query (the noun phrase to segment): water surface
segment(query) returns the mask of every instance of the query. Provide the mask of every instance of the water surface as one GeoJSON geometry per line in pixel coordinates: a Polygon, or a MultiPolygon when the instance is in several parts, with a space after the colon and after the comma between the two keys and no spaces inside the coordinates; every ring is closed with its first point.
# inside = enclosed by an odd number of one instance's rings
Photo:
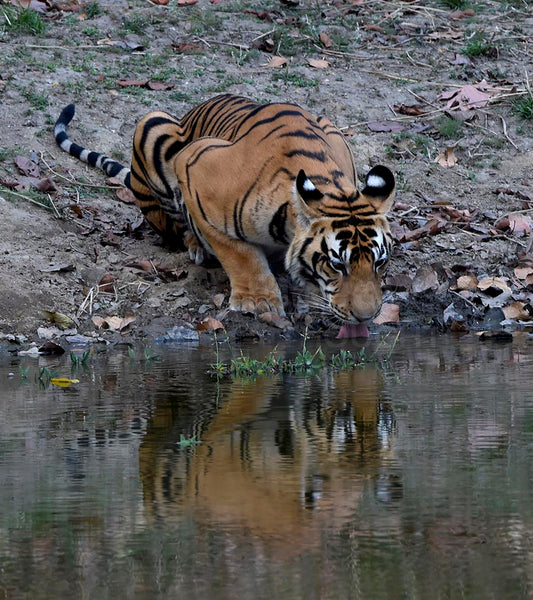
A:
{"type": "MultiPolygon", "coordinates": [[[[205,372],[214,359],[213,348],[157,348],[161,359],[145,361],[140,348],[132,359],[125,350],[94,354],[85,366],[72,373],[70,359],[0,357],[0,598],[318,598],[394,599],[399,598],[533,598],[533,353],[527,337],[504,346],[475,339],[402,335],[384,369],[372,364],[344,373],[327,369],[314,376],[276,375],[249,381],[216,380],[205,372]],[[41,366],[80,382],[65,389],[37,381],[41,366]]],[[[347,345],[344,340],[321,346],[327,356],[347,345]]],[[[258,345],[244,350],[262,358],[270,349],[258,345]]],[[[279,353],[295,354],[297,346],[278,347],[279,353]]]]}

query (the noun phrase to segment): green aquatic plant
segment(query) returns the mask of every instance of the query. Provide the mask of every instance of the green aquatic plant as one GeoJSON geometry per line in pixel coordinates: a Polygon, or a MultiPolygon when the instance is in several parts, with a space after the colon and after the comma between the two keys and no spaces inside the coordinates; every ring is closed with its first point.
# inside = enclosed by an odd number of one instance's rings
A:
{"type": "Polygon", "coordinates": [[[175,444],[177,445],[181,448],[185,448],[194,446],[202,443],[201,441],[196,439],[196,435],[193,435],[189,437],[187,437],[182,434],[180,434],[180,440],[175,444]]]}

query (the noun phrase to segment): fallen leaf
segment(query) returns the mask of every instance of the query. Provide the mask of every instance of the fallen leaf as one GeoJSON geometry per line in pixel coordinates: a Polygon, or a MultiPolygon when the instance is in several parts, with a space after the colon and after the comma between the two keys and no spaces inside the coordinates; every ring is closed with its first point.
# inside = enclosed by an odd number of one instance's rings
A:
{"type": "Polygon", "coordinates": [[[450,18],[455,20],[462,19],[462,18],[475,16],[476,13],[473,9],[469,8],[470,9],[458,10],[453,12],[449,14],[450,18]]]}
{"type": "Polygon", "coordinates": [[[195,4],[200,0],[177,0],[177,5],[180,6],[190,6],[195,4]]]}
{"type": "Polygon", "coordinates": [[[508,216],[509,222],[509,227],[512,233],[515,235],[521,236],[530,233],[532,229],[532,224],[530,216],[522,213],[516,212],[518,213],[512,213],[508,216]]]}
{"type": "Polygon", "coordinates": [[[70,327],[74,323],[73,319],[62,313],[44,310],[42,312],[43,316],[51,322],[56,323],[61,326],[65,328],[70,327]]]}
{"type": "Polygon", "coordinates": [[[514,273],[517,278],[518,279],[522,281],[527,279],[528,277],[533,276],[533,267],[527,266],[518,266],[514,268],[514,273]]]}
{"type": "Polygon", "coordinates": [[[477,278],[473,275],[466,274],[468,275],[463,275],[458,278],[456,284],[450,288],[457,291],[470,290],[475,290],[477,287],[479,282],[477,278]]]}
{"type": "Polygon", "coordinates": [[[128,188],[123,187],[117,190],[116,193],[117,198],[123,202],[123,203],[130,204],[134,204],[136,203],[135,196],[134,196],[132,191],[128,188]]]}
{"type": "Polygon", "coordinates": [[[130,314],[126,314],[125,317],[109,316],[104,318],[96,315],[92,317],[93,323],[98,327],[102,329],[109,329],[113,331],[117,331],[122,332],[132,324],[136,319],[135,315],[130,314]]]}
{"type": "Polygon", "coordinates": [[[35,162],[25,157],[21,156],[17,156],[14,158],[14,162],[18,169],[21,174],[30,177],[38,178],[40,174],[39,166],[35,162]]]}
{"type": "Polygon", "coordinates": [[[221,308],[225,299],[225,298],[224,294],[220,293],[213,295],[213,303],[217,309],[221,308]]]}
{"type": "Polygon", "coordinates": [[[79,379],[61,378],[51,378],[50,381],[51,384],[56,386],[63,387],[67,387],[73,384],[75,384],[79,383],[79,379]]]}
{"type": "Polygon", "coordinates": [[[416,229],[405,232],[402,237],[397,240],[401,243],[411,242],[416,240],[420,238],[425,235],[435,235],[441,231],[447,223],[439,219],[434,218],[429,220],[426,224],[416,229]]]}
{"type": "Polygon", "coordinates": [[[523,321],[527,321],[531,320],[532,316],[532,308],[530,304],[526,304],[520,301],[516,301],[511,304],[502,308],[504,314],[507,319],[511,319],[523,321]]]}
{"type": "Polygon", "coordinates": [[[322,31],[319,35],[319,39],[321,43],[324,47],[328,49],[332,47],[333,43],[331,39],[327,33],[323,32],[322,31]]]}
{"type": "Polygon", "coordinates": [[[269,61],[269,62],[262,65],[263,66],[269,68],[280,68],[284,66],[288,63],[287,59],[281,56],[273,56],[269,61]]]}
{"type": "Polygon", "coordinates": [[[319,69],[324,69],[330,66],[330,64],[327,60],[323,59],[316,59],[310,58],[312,59],[308,59],[308,64],[312,67],[319,69]]]}
{"type": "Polygon", "coordinates": [[[398,305],[391,303],[383,303],[381,310],[379,314],[373,321],[374,324],[395,323],[399,322],[399,316],[400,308],[398,305]]]}
{"type": "Polygon", "coordinates": [[[197,331],[200,333],[207,330],[213,330],[224,329],[224,325],[218,320],[212,317],[208,317],[202,321],[197,325],[197,331]]]}
{"type": "Polygon", "coordinates": [[[446,168],[454,167],[458,162],[454,152],[455,147],[451,146],[446,148],[444,152],[438,155],[434,162],[435,162],[446,168]]]}
{"type": "Polygon", "coordinates": [[[47,177],[40,180],[40,181],[35,184],[36,189],[42,192],[53,192],[57,191],[57,187],[53,181],[50,177],[47,177]]]}
{"type": "Polygon", "coordinates": [[[447,100],[446,107],[448,109],[458,108],[462,111],[467,111],[476,108],[482,108],[486,106],[492,97],[498,94],[498,90],[491,88],[484,80],[476,85],[472,85],[468,84],[460,88],[442,93],[437,100],[447,100]]]}
{"type": "Polygon", "coordinates": [[[115,277],[110,273],[107,273],[103,275],[98,284],[98,290],[102,292],[111,293],[115,290],[114,286],[114,282],[116,281],[115,277]]]}
{"type": "Polygon", "coordinates": [[[496,307],[502,307],[511,295],[512,291],[503,278],[495,277],[485,277],[478,282],[477,290],[482,293],[480,293],[479,297],[485,306],[496,307]]]}
{"type": "Polygon", "coordinates": [[[283,330],[293,326],[292,325],[291,322],[287,319],[273,312],[266,312],[259,314],[259,320],[265,323],[273,326],[279,329],[283,330]]]}
{"type": "Polygon", "coordinates": [[[413,105],[408,105],[402,104],[400,105],[394,105],[394,111],[400,114],[412,116],[416,116],[423,115],[428,111],[424,106],[419,104],[413,105]]]}
{"type": "Polygon", "coordinates": [[[435,289],[439,286],[437,273],[431,265],[422,265],[417,271],[412,283],[412,293],[421,293],[430,289],[435,289]]]}

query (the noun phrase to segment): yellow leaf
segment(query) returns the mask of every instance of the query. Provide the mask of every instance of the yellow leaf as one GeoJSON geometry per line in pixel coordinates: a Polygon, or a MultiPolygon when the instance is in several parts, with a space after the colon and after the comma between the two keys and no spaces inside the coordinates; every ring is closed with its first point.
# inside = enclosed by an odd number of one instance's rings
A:
{"type": "Polygon", "coordinates": [[[52,385],[55,385],[61,387],[67,387],[73,384],[79,383],[79,379],[61,378],[52,378],[50,381],[52,385]]]}

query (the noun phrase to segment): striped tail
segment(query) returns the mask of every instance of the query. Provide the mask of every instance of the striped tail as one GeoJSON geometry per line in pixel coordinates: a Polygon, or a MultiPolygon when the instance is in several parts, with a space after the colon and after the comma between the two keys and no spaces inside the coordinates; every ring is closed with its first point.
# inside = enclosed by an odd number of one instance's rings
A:
{"type": "Polygon", "coordinates": [[[116,179],[131,190],[130,177],[130,169],[118,162],[101,153],[90,151],[70,140],[67,133],[67,127],[73,118],[75,113],[75,104],[70,104],[62,110],[55,124],[54,131],[55,140],[61,149],[82,161],[105,172],[108,176],[116,179]]]}

